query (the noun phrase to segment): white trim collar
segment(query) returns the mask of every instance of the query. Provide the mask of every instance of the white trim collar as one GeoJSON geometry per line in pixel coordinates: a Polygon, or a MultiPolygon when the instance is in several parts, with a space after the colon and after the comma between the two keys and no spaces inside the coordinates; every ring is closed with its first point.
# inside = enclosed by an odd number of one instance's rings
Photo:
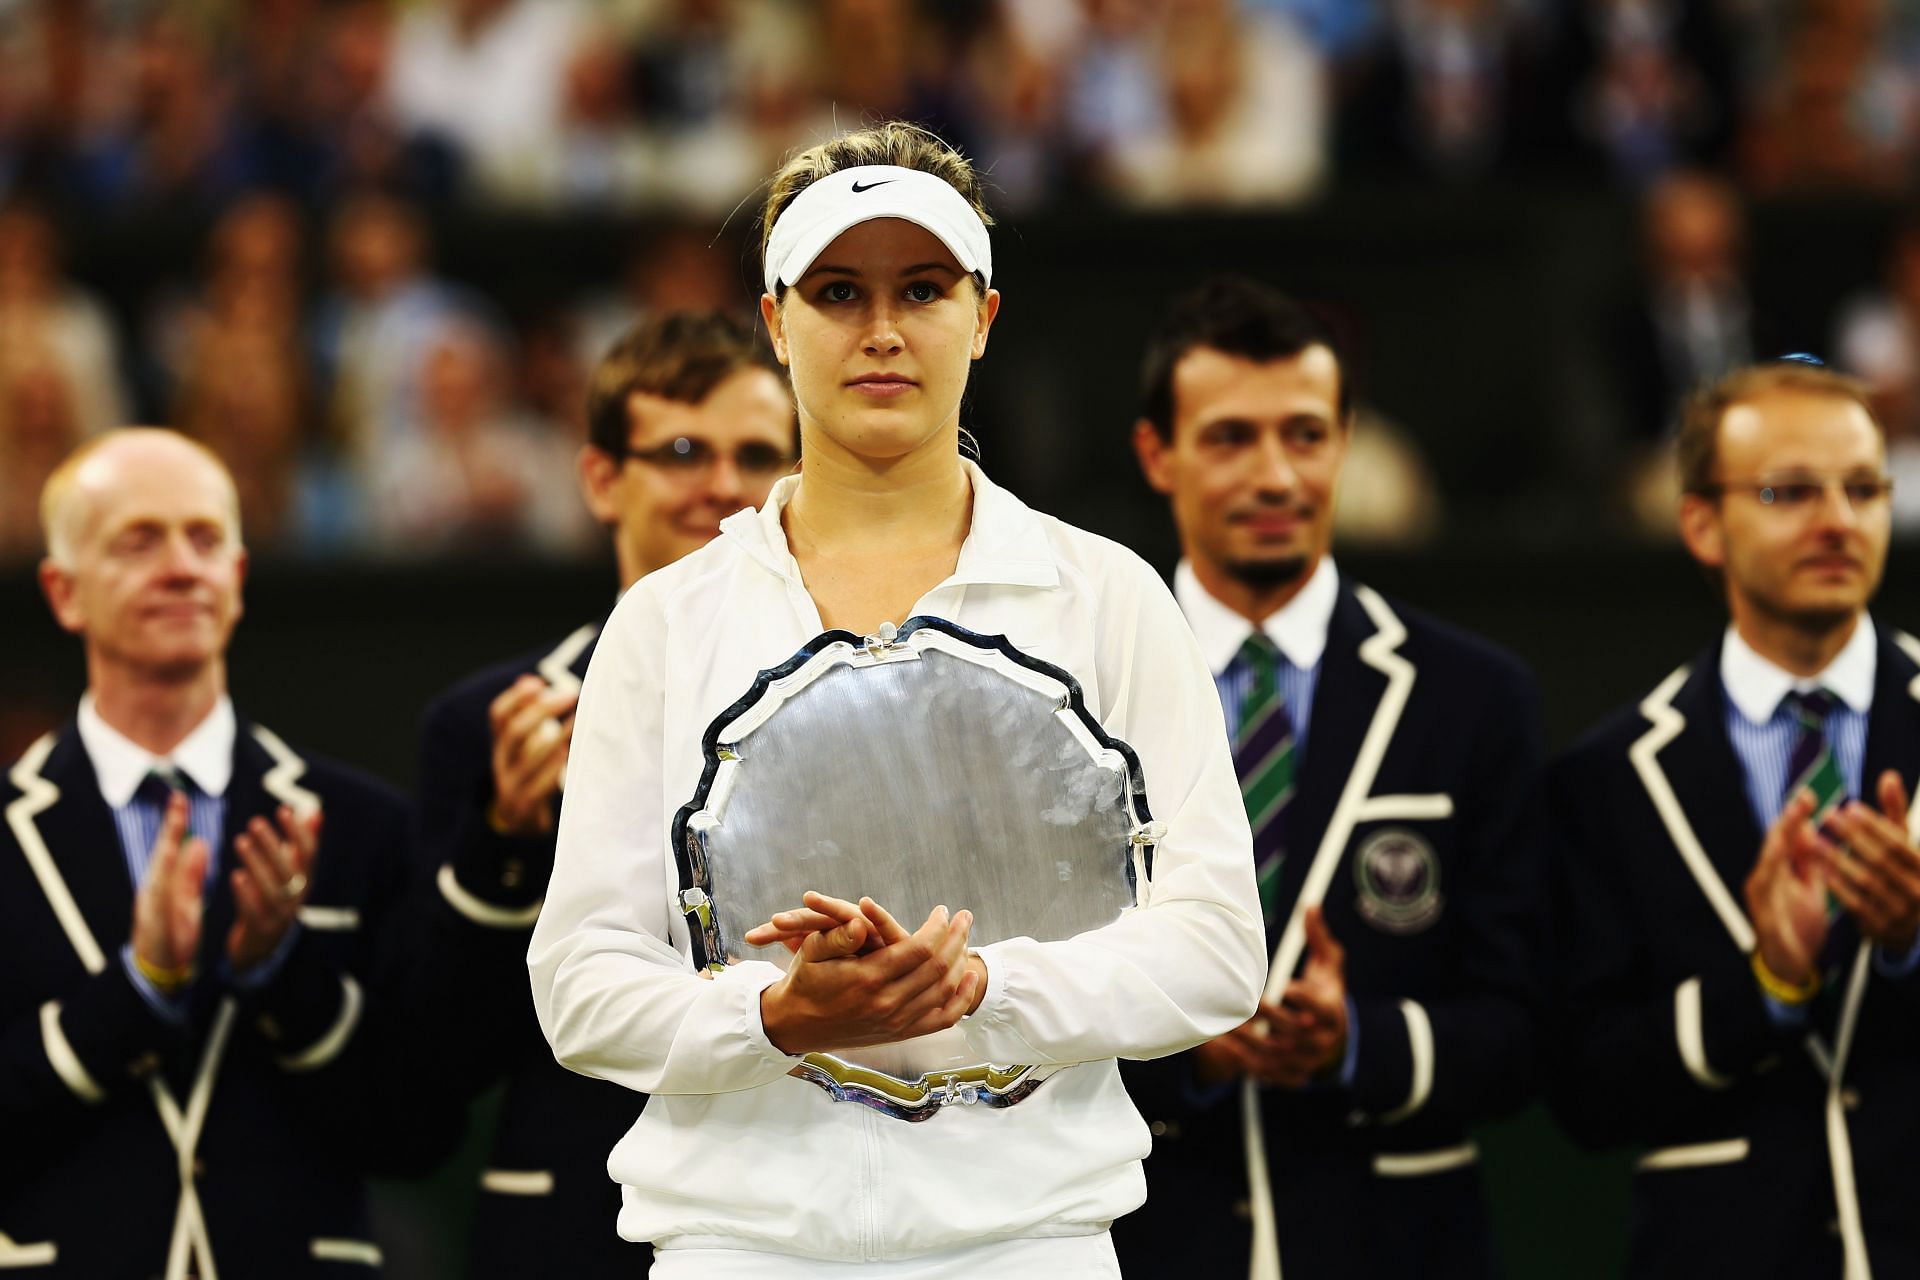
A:
{"type": "MultiPolygon", "coordinates": [[[[969,532],[959,552],[955,571],[941,586],[980,584],[1055,587],[1059,585],[1059,568],[1051,549],[1053,544],[1039,515],[1013,494],[992,482],[978,465],[964,457],[961,462],[969,480],[973,497],[969,532]]],[[[761,508],[737,511],[720,522],[721,535],[731,538],[751,559],[795,585],[803,585],[782,524],[782,512],[801,482],[797,473],[775,482],[761,508]]]]}
{"type": "Polygon", "coordinates": [[[110,807],[119,808],[129,803],[142,780],[157,765],[179,769],[206,795],[223,796],[231,780],[237,723],[231,700],[223,694],[208,715],[182,740],[169,757],[157,756],[129,739],[101,718],[91,692],[82,696],[76,724],[84,748],[92,763],[101,794],[110,807]]]}
{"type": "Polygon", "coordinates": [[[1729,699],[1744,718],[1758,726],[1770,722],[1787,693],[1821,688],[1831,692],[1855,712],[1866,713],[1871,707],[1877,671],[1877,633],[1871,617],[1863,612],[1848,642],[1823,671],[1810,678],[1796,677],[1757,653],[1730,623],[1721,649],[1720,677],[1729,699]]]}
{"type": "MultiPolygon", "coordinates": [[[[1325,556],[1299,591],[1287,604],[1263,620],[1259,629],[1272,639],[1290,664],[1298,670],[1309,670],[1319,662],[1325,651],[1332,614],[1338,600],[1339,576],[1332,556],[1325,556]]],[[[1223,673],[1255,629],[1254,624],[1207,592],[1189,562],[1183,558],[1174,572],[1174,594],[1214,675],[1223,673]]]]}

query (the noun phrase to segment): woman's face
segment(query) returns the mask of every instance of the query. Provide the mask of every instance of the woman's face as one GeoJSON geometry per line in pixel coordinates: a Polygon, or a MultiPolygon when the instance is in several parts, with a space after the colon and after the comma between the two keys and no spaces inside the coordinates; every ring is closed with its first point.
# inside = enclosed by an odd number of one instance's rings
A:
{"type": "Polygon", "coordinates": [[[778,303],[767,294],[761,304],[777,358],[790,369],[806,451],[836,446],[864,459],[898,459],[924,447],[956,448],[958,412],[972,360],[981,357],[1000,299],[994,290],[981,299],[973,282],[938,238],[918,225],[894,217],[856,224],[833,241],[778,303]]]}

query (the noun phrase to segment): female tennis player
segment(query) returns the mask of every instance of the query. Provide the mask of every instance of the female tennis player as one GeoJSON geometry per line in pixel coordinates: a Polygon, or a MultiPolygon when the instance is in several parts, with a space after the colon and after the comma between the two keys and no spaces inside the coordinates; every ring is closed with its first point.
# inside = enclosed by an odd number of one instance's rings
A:
{"type": "Polygon", "coordinates": [[[797,398],[804,462],[757,510],[730,516],[712,544],[633,586],[607,623],[580,699],[554,872],[528,956],[538,1017],[562,1064],[651,1095],[608,1165],[624,1189],[619,1234],[656,1244],[655,1277],[1118,1276],[1107,1225],[1142,1202],[1149,1134],[1122,1087],[1114,1059],[1164,1056],[1217,1036],[1251,1017],[1266,969],[1248,828],[1210,674],[1169,592],[1146,564],[1119,546],[1031,510],[960,453],[962,393],[1001,307],[979,181],[967,160],[919,127],[895,123],[841,136],[795,155],[772,179],[762,223],[765,324],[797,398]],[[668,826],[700,780],[703,730],[769,668],[830,627],[864,634],[927,614],[1014,642],[1073,674],[1102,727],[1136,749],[1163,837],[1138,907],[1110,925],[1062,942],[1016,938],[971,949],[964,902],[901,925],[878,903],[808,897],[749,936],[795,949],[790,968],[745,960],[708,979],[692,967],[668,826]],[[982,1063],[1071,1064],[1013,1107],[950,1106],[924,1124],[884,1116],[787,1074],[810,1051],[897,1041],[957,1026],[982,1063]]]}

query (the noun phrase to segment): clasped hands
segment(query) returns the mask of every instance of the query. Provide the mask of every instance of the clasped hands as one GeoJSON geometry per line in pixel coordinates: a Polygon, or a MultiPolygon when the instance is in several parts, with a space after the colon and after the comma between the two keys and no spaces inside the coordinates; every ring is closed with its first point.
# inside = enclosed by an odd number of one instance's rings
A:
{"type": "Polygon", "coordinates": [[[1810,987],[1818,975],[1819,955],[1830,929],[1827,894],[1858,921],[1862,934],[1895,958],[1907,956],[1920,932],[1920,850],[1908,836],[1909,799],[1898,773],[1888,770],[1878,781],[1879,811],[1858,800],[1836,806],[1817,830],[1811,821],[1817,803],[1811,791],[1802,791],[1786,806],[1767,833],[1758,860],[1744,887],[1761,961],[1779,980],[1797,987],[1810,987]]]}
{"type": "Polygon", "coordinates": [[[1304,915],[1309,956],[1300,976],[1288,983],[1278,1004],[1263,999],[1255,1016],[1245,1024],[1195,1049],[1195,1073],[1202,1084],[1222,1084],[1248,1076],[1268,1086],[1297,1090],[1340,1069],[1350,1033],[1344,975],[1344,951],[1327,925],[1321,907],[1313,906],[1304,915]]]}
{"type": "Polygon", "coordinates": [[[936,906],[919,929],[909,932],[873,899],[863,897],[858,904],[808,891],[800,908],[776,913],[744,936],[749,945],[784,944],[794,957],[786,973],[761,993],[762,1024],[769,1041],[784,1054],[799,1055],[821,1050],[890,1043],[944,1030],[978,1007],[986,988],[986,963],[966,946],[974,919],[969,911],[936,906]]]}
{"type": "MultiPolygon", "coordinates": [[[[302,821],[284,804],[274,815],[279,828],[257,815],[235,836],[234,847],[240,863],[230,874],[236,917],[226,940],[226,955],[235,976],[245,975],[281,944],[306,899],[321,826],[319,812],[302,821]]],[[[187,835],[189,801],[177,792],[168,800],[146,874],[136,895],[131,943],[139,968],[167,992],[191,982],[200,940],[205,880],[210,852],[205,839],[187,835]]]]}

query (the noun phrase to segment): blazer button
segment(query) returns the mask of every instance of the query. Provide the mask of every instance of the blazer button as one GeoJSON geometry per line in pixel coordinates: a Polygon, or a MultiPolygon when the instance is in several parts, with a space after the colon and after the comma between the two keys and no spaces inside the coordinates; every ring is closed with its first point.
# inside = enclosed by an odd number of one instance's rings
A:
{"type": "Polygon", "coordinates": [[[513,889],[518,888],[523,882],[525,878],[525,865],[523,860],[517,857],[506,859],[501,874],[501,883],[504,888],[513,889]]]}
{"type": "Polygon", "coordinates": [[[1248,1199],[1243,1198],[1235,1201],[1232,1207],[1232,1212],[1234,1216],[1244,1221],[1251,1221],[1251,1205],[1248,1199]]]}
{"type": "Polygon", "coordinates": [[[1858,1090],[1850,1087],[1841,1089],[1840,1100],[1843,1108],[1848,1111],[1853,1111],[1859,1109],[1862,1100],[1858,1090]]]}

